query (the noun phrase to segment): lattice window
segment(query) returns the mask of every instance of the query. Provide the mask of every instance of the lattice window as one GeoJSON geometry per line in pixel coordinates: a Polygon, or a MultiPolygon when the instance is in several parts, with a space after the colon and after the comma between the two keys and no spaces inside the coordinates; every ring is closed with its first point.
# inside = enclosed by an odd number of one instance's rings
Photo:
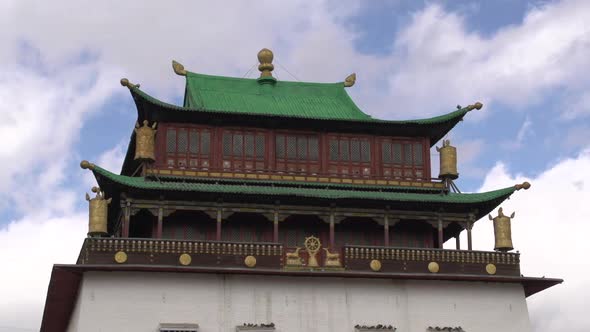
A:
{"type": "Polygon", "coordinates": [[[287,159],[292,160],[296,159],[296,153],[297,155],[296,146],[296,141],[297,141],[295,136],[287,136],[287,149],[286,147],[287,155],[287,159]]]}
{"type": "Polygon", "coordinates": [[[275,152],[278,159],[284,159],[285,157],[285,136],[281,135],[277,135],[276,138],[275,152]]]}
{"type": "Polygon", "coordinates": [[[422,144],[420,143],[414,143],[413,148],[413,160],[415,165],[422,166],[423,164],[423,151],[422,144]]]}
{"type": "Polygon", "coordinates": [[[239,134],[234,134],[233,137],[233,155],[234,157],[238,157],[243,155],[243,150],[244,140],[243,135],[239,134]]]}
{"type": "Polygon", "coordinates": [[[402,147],[400,143],[393,143],[393,147],[392,151],[393,153],[392,158],[392,162],[395,164],[401,164],[402,162],[402,147]]]}
{"type": "Polygon", "coordinates": [[[167,166],[172,168],[176,167],[185,168],[183,167],[198,168],[200,164],[208,166],[209,162],[210,144],[210,133],[207,129],[191,127],[181,127],[179,128],[167,128],[166,131],[165,144],[166,142],[165,150],[167,155],[164,160],[167,166]]]}
{"type": "Polygon", "coordinates": [[[410,143],[405,143],[403,144],[404,152],[404,157],[403,164],[406,165],[412,165],[412,144],[410,143]]]}
{"type": "Polygon", "coordinates": [[[349,141],[344,139],[340,139],[339,144],[339,148],[340,148],[339,152],[340,156],[340,161],[348,161],[350,158],[349,141]]]}
{"type": "Polygon", "coordinates": [[[301,160],[306,160],[307,158],[307,138],[305,137],[298,137],[297,140],[297,149],[298,159],[301,160]]]}
{"type": "Polygon", "coordinates": [[[176,130],[171,128],[167,130],[166,143],[166,152],[169,153],[176,153],[176,130]]]}
{"type": "Polygon", "coordinates": [[[232,134],[230,133],[224,133],[223,136],[223,144],[222,142],[223,148],[223,155],[227,157],[231,156],[232,154],[232,134]]]}
{"type": "Polygon", "coordinates": [[[371,158],[370,159],[371,154],[370,143],[367,141],[361,141],[361,161],[364,162],[370,162],[371,158]]]}
{"type": "Polygon", "coordinates": [[[334,139],[331,139],[329,143],[329,152],[330,160],[333,161],[338,161],[339,159],[339,153],[338,144],[338,140],[334,139]]]}
{"type": "Polygon", "coordinates": [[[391,163],[392,161],[392,146],[391,142],[382,142],[382,159],[384,163],[391,163]]]}
{"type": "Polygon", "coordinates": [[[254,136],[250,134],[246,134],[245,136],[244,134],[245,145],[244,150],[245,148],[245,156],[251,158],[253,158],[255,154],[254,141],[254,136]]]}
{"type": "Polygon", "coordinates": [[[350,160],[354,162],[359,162],[361,159],[360,146],[360,142],[357,140],[352,140],[350,143],[350,160]]]}
{"type": "Polygon", "coordinates": [[[256,135],[256,139],[255,137],[256,143],[256,158],[258,159],[262,159],[264,158],[265,146],[265,140],[263,135],[256,135]]]}
{"type": "Polygon", "coordinates": [[[195,130],[191,130],[189,136],[189,150],[191,154],[198,154],[199,152],[199,132],[195,130]]]}
{"type": "Polygon", "coordinates": [[[319,158],[319,148],[318,139],[315,137],[310,137],[308,138],[309,148],[309,159],[313,161],[317,161],[319,158]]]}

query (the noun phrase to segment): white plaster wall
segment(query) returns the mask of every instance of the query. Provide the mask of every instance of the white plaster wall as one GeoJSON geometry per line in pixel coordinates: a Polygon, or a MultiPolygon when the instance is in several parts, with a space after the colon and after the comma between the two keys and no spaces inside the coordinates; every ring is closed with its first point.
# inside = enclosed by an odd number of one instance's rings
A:
{"type": "Polygon", "coordinates": [[[104,331],[155,332],[159,323],[198,323],[202,332],[234,332],[235,326],[244,323],[276,323],[277,332],[354,332],[354,325],[390,324],[397,327],[399,332],[425,332],[428,326],[462,326],[466,332],[526,332],[531,330],[523,289],[520,284],[508,284],[473,282],[413,281],[375,279],[356,279],[196,274],[109,272],[86,272],[75,311],[68,331],[104,331]]]}

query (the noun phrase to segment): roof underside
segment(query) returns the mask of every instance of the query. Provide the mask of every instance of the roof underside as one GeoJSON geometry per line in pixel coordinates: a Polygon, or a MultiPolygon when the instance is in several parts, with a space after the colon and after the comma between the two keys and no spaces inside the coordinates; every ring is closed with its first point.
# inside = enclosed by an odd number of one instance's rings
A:
{"type": "Polygon", "coordinates": [[[251,197],[259,201],[265,197],[272,199],[290,199],[305,200],[311,202],[341,202],[352,201],[372,203],[377,203],[419,206],[426,204],[441,206],[448,210],[455,210],[464,211],[477,210],[478,217],[485,215],[508,197],[515,191],[515,186],[483,193],[469,193],[465,194],[430,191],[419,188],[400,188],[390,187],[366,186],[359,188],[340,186],[297,185],[278,181],[253,181],[245,180],[241,183],[217,181],[218,182],[198,180],[162,178],[158,180],[144,177],[132,177],[114,174],[95,165],[93,171],[100,186],[109,193],[136,191],[154,195],[162,193],[182,193],[183,198],[193,194],[241,197],[251,197]]]}

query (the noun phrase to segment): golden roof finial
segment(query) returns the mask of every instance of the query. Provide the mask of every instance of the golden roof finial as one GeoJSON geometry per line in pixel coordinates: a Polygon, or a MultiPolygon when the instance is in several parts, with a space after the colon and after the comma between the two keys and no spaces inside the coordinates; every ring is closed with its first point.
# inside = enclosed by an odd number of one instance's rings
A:
{"type": "Polygon", "coordinates": [[[483,106],[484,105],[480,102],[476,102],[476,103],[472,105],[468,105],[467,107],[468,111],[472,111],[474,109],[480,110],[483,106]]]}
{"type": "Polygon", "coordinates": [[[516,184],[515,187],[516,190],[524,189],[527,190],[531,187],[531,185],[530,183],[525,181],[521,184],[516,184]]]}
{"type": "Polygon", "coordinates": [[[347,77],[346,78],[344,82],[344,86],[347,87],[351,87],[355,84],[356,78],[356,73],[353,73],[347,77]]]}
{"type": "Polygon", "coordinates": [[[121,85],[129,88],[129,89],[134,88],[138,88],[141,86],[138,84],[134,84],[130,82],[127,78],[122,78],[120,81],[121,85]]]}
{"type": "Polygon", "coordinates": [[[258,52],[257,56],[260,63],[258,67],[259,71],[261,71],[261,75],[260,76],[261,78],[268,77],[272,77],[272,73],[270,73],[274,70],[274,66],[272,63],[274,56],[272,51],[266,48],[264,48],[258,52]]]}
{"type": "Polygon", "coordinates": [[[92,170],[94,168],[94,164],[91,163],[86,160],[82,160],[84,161],[81,161],[80,166],[82,169],[88,169],[92,170]]]}
{"type": "Polygon", "coordinates": [[[174,72],[178,75],[182,76],[186,76],[187,75],[187,71],[185,69],[183,65],[178,62],[174,60],[172,60],[172,65],[174,72]]]}

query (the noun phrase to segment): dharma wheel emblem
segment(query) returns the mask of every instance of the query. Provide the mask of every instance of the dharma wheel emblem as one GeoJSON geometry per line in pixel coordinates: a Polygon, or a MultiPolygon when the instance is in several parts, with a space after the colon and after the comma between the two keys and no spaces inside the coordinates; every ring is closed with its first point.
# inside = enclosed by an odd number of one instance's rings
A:
{"type": "Polygon", "coordinates": [[[309,255],[308,262],[308,267],[318,267],[319,265],[316,256],[319,251],[321,247],[321,244],[320,239],[314,236],[306,237],[306,238],[304,242],[304,245],[309,255]]]}

